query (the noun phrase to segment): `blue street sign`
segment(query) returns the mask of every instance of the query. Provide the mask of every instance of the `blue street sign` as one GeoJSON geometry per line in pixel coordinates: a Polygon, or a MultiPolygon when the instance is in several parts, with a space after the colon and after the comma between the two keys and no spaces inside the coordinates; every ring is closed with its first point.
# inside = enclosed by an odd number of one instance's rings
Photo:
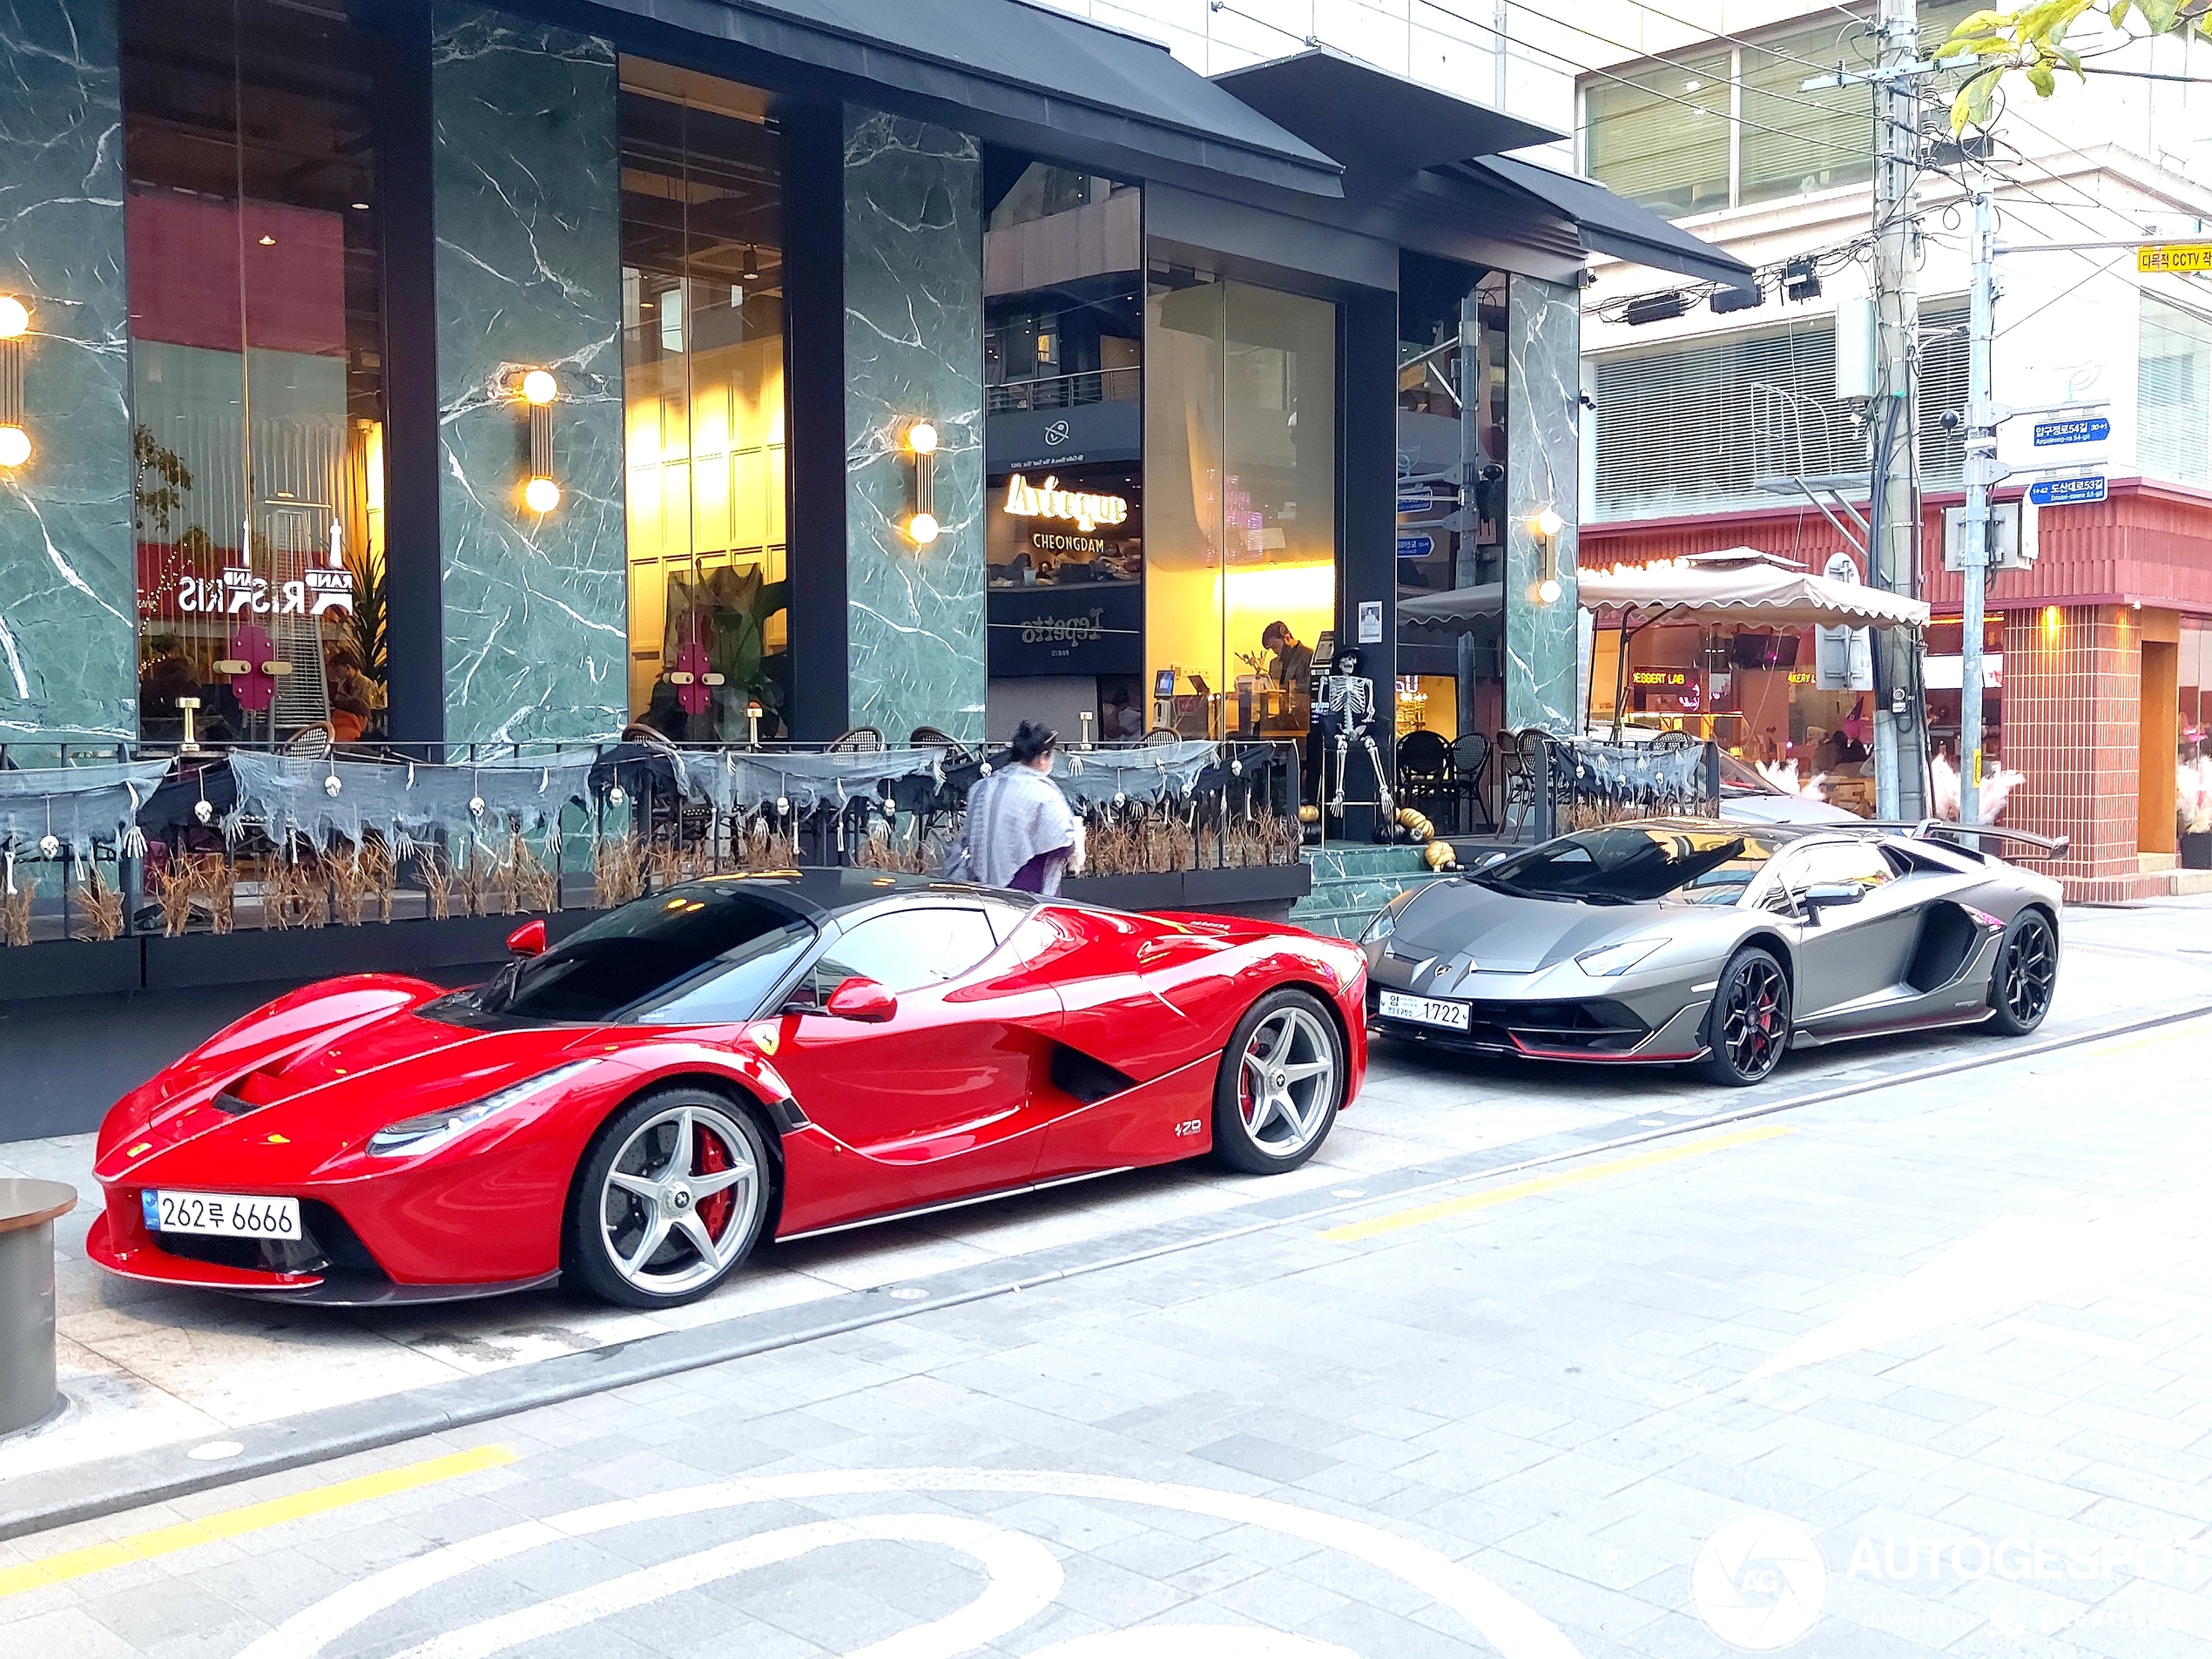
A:
{"type": "Polygon", "coordinates": [[[2112,426],[2108,418],[2095,416],[2062,419],[2036,422],[2033,429],[2033,442],[2037,448],[2101,442],[2109,438],[2112,426]]]}
{"type": "Polygon", "coordinates": [[[1435,503],[1428,484],[1401,484],[1398,487],[1396,511],[1400,514],[1426,512],[1435,503]]]}
{"type": "Polygon", "coordinates": [[[1397,556],[1401,559],[1417,559],[1429,556],[1434,550],[1434,539],[1428,535],[1408,535],[1397,537],[1397,556]]]}
{"type": "Polygon", "coordinates": [[[2101,502],[2107,499],[2107,480],[2103,475],[2091,476],[2063,478],[2036,482],[2029,487],[2028,500],[2040,507],[2101,502]]]}

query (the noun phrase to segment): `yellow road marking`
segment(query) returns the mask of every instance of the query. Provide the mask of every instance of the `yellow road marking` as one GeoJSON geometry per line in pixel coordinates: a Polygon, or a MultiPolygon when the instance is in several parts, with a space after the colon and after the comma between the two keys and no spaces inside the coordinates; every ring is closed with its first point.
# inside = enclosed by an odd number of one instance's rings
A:
{"type": "Polygon", "coordinates": [[[1770,1139],[1792,1132],[1787,1125],[1766,1124],[1698,1141],[1670,1143],[1622,1157],[1536,1177],[1462,1197],[1436,1202],[1324,1231],[1319,1237],[1338,1242],[1353,1242],[1454,1216],[1480,1211],[1522,1198],[1718,1150],[1770,1139]]]}
{"type": "Polygon", "coordinates": [[[286,1522],[516,1461],[517,1454],[505,1446],[491,1445],[419,1462],[265,1501],[0,1569],[0,1598],[91,1575],[132,1561],[150,1560],[214,1541],[233,1538],[286,1522]]]}
{"type": "Polygon", "coordinates": [[[2089,1045],[2094,1055],[2114,1055],[2164,1045],[2193,1038],[2201,1040],[2208,1035],[2201,1015],[2173,1026],[2128,1036],[2100,1041],[2089,1045]]]}

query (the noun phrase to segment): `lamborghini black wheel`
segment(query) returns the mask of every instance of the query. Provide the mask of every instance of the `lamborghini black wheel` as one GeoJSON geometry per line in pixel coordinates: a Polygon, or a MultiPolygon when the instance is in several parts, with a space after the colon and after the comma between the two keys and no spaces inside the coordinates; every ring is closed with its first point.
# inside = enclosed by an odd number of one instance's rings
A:
{"type": "Polygon", "coordinates": [[[1746,1087],[1759,1082],[1770,1075],[1789,1047],[1791,1033],[1791,994],[1788,978],[1773,954],[1758,946],[1748,946],[1732,957],[1720,977],[1706,1021],[1704,1036],[1709,1051],[1701,1067],[1709,1080],[1729,1087],[1746,1087]]]}
{"type": "Polygon", "coordinates": [[[2054,931],[2042,911],[2027,908],[2013,920],[2000,948],[1989,995],[1993,1028],[2008,1036],[2024,1036],[2038,1028],[2047,1013],[2055,988],[2058,968],[2058,946],[2054,931]]]}

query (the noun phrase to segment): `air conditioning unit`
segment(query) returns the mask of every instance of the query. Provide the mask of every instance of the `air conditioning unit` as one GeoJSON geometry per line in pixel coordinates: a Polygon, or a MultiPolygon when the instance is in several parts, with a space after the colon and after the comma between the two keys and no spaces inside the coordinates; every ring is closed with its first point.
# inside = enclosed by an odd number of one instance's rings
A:
{"type": "MultiPolygon", "coordinates": [[[[1993,502],[1991,507],[1989,570],[2026,570],[2033,566],[2039,553],[2039,509],[2025,500],[1993,502]]],[[[1965,508],[1946,508],[1944,517],[1944,569],[1952,571],[1962,570],[1961,550],[1965,544],[1965,508]]]]}

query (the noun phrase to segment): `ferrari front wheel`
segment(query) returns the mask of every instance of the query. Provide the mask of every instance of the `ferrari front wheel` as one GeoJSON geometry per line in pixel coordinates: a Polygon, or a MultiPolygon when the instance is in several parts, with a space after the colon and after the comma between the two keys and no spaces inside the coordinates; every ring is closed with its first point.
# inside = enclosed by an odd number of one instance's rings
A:
{"type": "Polygon", "coordinates": [[[565,1253],[578,1278],[601,1300],[638,1309],[672,1306],[693,1301],[711,1291],[752,1251],[767,1215],[770,1162],[764,1137],[747,1115],[722,1096],[703,1089],[675,1087],[648,1095],[618,1112],[597,1133],[583,1159],[573,1191],[565,1253]]]}
{"type": "Polygon", "coordinates": [[[1770,952],[1756,945],[1741,949],[1727,964],[1716,988],[1705,1026],[1706,1056],[1701,1067],[1709,1080],[1730,1087],[1746,1087],[1763,1081],[1772,1073],[1788,1048],[1791,1034],[1790,985],[1780,963],[1770,952]]]}
{"type": "Polygon", "coordinates": [[[1260,998],[1239,1022],[1225,1050],[1216,1090],[1212,1142],[1217,1158],[1232,1169],[1256,1175],[1295,1169],[1311,1157],[1325,1138],[1343,1097],[1346,1072],[1343,1042],[1332,1017],[1315,998],[1302,991],[1284,988],[1260,998]]]}

